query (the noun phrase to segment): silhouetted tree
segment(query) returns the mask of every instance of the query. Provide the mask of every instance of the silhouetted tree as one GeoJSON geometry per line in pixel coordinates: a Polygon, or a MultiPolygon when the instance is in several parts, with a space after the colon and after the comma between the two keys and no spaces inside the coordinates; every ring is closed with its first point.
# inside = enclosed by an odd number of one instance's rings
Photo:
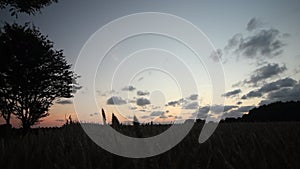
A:
{"type": "Polygon", "coordinates": [[[120,125],[120,123],[118,119],[114,114],[113,112],[112,115],[112,126],[114,126],[115,127],[120,125]]]}
{"type": "Polygon", "coordinates": [[[104,109],[102,107],[102,112],[103,124],[106,125],[106,117],[104,109]]]}
{"type": "Polygon", "coordinates": [[[139,126],[140,124],[140,123],[137,117],[134,115],[133,120],[133,125],[135,126],[139,126]]]}
{"type": "Polygon", "coordinates": [[[50,5],[50,4],[58,2],[58,0],[0,0],[0,8],[3,9],[8,8],[9,6],[9,10],[12,16],[17,16],[18,13],[25,13],[30,15],[34,15],[36,12],[40,12],[41,9],[45,7],[50,5]]]}
{"type": "Polygon", "coordinates": [[[11,126],[10,122],[11,116],[11,115],[13,112],[13,102],[10,101],[9,97],[5,96],[4,93],[1,93],[0,102],[0,117],[3,117],[4,121],[5,119],[6,125],[11,126]]]}
{"type": "Polygon", "coordinates": [[[28,129],[42,118],[48,116],[48,111],[53,102],[56,98],[65,97],[67,98],[72,97],[72,93],[74,90],[76,76],[73,71],[70,70],[71,66],[65,59],[62,50],[53,50],[53,43],[44,36],[40,32],[35,26],[30,26],[28,23],[23,26],[16,24],[9,25],[7,22],[0,32],[0,54],[1,58],[0,69],[0,92],[2,116],[11,112],[6,110],[13,110],[13,114],[19,119],[21,120],[23,128],[28,129]]]}

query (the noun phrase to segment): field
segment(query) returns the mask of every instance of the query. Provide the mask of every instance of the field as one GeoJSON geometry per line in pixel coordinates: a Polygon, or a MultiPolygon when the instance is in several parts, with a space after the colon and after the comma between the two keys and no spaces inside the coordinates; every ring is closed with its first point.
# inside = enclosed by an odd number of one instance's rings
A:
{"type": "MultiPolygon", "coordinates": [[[[196,124],[186,138],[179,144],[172,149],[160,155],[153,157],[141,159],[133,159],[121,157],[110,153],[102,149],[91,141],[78,124],[69,125],[61,128],[35,129],[31,132],[24,135],[17,130],[13,130],[0,137],[0,163],[1,169],[37,168],[48,169],[58,168],[75,169],[118,169],[122,168],[127,169],[146,169],[150,168],[175,169],[180,168],[189,169],[193,168],[216,169],[300,169],[300,122],[274,122],[270,123],[221,123],[211,138],[206,142],[202,144],[197,143],[202,124],[196,124]]],[[[168,126],[140,126],[141,131],[147,136],[159,133],[168,128],[168,126]]],[[[124,126],[123,130],[129,135],[135,135],[132,126],[124,126]]]]}

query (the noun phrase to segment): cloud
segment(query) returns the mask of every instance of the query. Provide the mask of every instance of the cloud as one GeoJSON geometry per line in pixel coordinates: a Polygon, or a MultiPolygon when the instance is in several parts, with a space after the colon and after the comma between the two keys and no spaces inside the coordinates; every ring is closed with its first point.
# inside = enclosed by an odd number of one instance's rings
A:
{"type": "Polygon", "coordinates": [[[227,97],[232,97],[242,92],[241,89],[236,89],[232,91],[230,91],[228,92],[223,94],[222,96],[227,97]]]}
{"type": "Polygon", "coordinates": [[[260,67],[253,72],[250,77],[250,79],[247,79],[241,82],[240,84],[248,84],[251,86],[257,86],[258,83],[266,80],[267,79],[271,78],[280,74],[287,70],[286,66],[284,65],[280,66],[279,64],[275,63],[269,63],[265,65],[261,67],[260,67]]]}
{"type": "Polygon", "coordinates": [[[107,104],[110,105],[120,105],[128,103],[125,101],[125,100],[118,96],[113,96],[107,100],[107,104]]]}
{"type": "Polygon", "coordinates": [[[230,111],[222,115],[222,118],[232,117],[237,118],[235,117],[240,117],[246,112],[248,112],[256,106],[242,106],[238,108],[230,111]]]}
{"type": "Polygon", "coordinates": [[[298,82],[295,86],[286,88],[282,88],[269,93],[268,94],[266,99],[261,101],[259,104],[260,105],[262,105],[272,103],[278,101],[285,101],[283,102],[290,101],[299,101],[300,99],[300,83],[298,82]]]}
{"type": "Polygon", "coordinates": [[[198,94],[193,94],[189,96],[188,99],[193,100],[197,100],[198,98],[198,94]]]}
{"type": "Polygon", "coordinates": [[[280,34],[279,30],[275,29],[270,29],[268,30],[262,30],[258,33],[252,36],[243,39],[236,50],[237,53],[241,53],[248,58],[254,58],[264,56],[268,58],[272,58],[282,53],[283,49],[281,48],[285,45],[279,38],[280,34]]]}
{"type": "Polygon", "coordinates": [[[229,39],[227,44],[224,49],[227,51],[236,47],[237,47],[242,40],[243,39],[243,35],[241,33],[237,33],[239,34],[235,34],[231,39],[229,39]]]}
{"type": "Polygon", "coordinates": [[[162,111],[154,111],[149,115],[152,116],[160,116],[164,114],[166,112],[162,111]]]}
{"type": "Polygon", "coordinates": [[[242,106],[237,109],[237,110],[241,112],[250,112],[248,111],[255,107],[256,106],[242,106]]]}
{"type": "Polygon", "coordinates": [[[158,118],[169,118],[164,114],[163,114],[158,118]]]}
{"type": "Polygon", "coordinates": [[[199,107],[198,102],[190,102],[192,103],[188,103],[184,105],[183,104],[183,109],[198,109],[199,107]]]}
{"type": "Polygon", "coordinates": [[[251,91],[242,97],[242,99],[247,99],[256,97],[260,97],[267,93],[271,92],[272,91],[278,90],[282,88],[291,87],[295,86],[297,83],[297,81],[291,78],[287,77],[287,78],[277,80],[277,81],[265,84],[260,88],[257,90],[251,91]]]}
{"type": "Polygon", "coordinates": [[[211,105],[210,111],[215,114],[219,114],[225,112],[226,112],[234,108],[235,108],[239,107],[235,105],[223,105],[225,106],[221,105],[213,105],[212,107],[211,105]]]}
{"type": "Polygon", "coordinates": [[[150,94],[150,92],[138,90],[137,93],[138,96],[145,96],[150,94]]]}
{"type": "Polygon", "coordinates": [[[230,110],[238,107],[239,106],[231,105],[214,105],[212,106],[206,106],[200,107],[197,111],[193,113],[191,117],[197,117],[198,119],[202,119],[206,118],[209,112],[211,112],[213,114],[218,114],[229,111],[230,110]]]}
{"type": "Polygon", "coordinates": [[[123,88],[122,87],[122,91],[132,91],[136,89],[135,87],[130,85],[131,86],[127,86],[123,88]]]}
{"type": "Polygon", "coordinates": [[[182,98],[177,100],[170,101],[164,106],[173,106],[186,104],[190,101],[193,100],[191,101],[196,100],[197,100],[196,97],[198,98],[198,95],[197,94],[193,94],[191,95],[185,99],[186,98],[182,98]]]}
{"type": "Polygon", "coordinates": [[[240,105],[243,103],[240,101],[235,104],[240,105]]]}
{"type": "MultiPolygon", "coordinates": [[[[246,37],[245,37],[240,33],[234,35],[228,42],[224,49],[227,51],[231,50],[236,54],[239,56],[241,55],[247,58],[252,59],[262,60],[272,58],[279,55],[283,52],[283,48],[285,44],[282,39],[282,38],[286,37],[284,33],[282,34],[279,30],[272,28],[270,29],[261,29],[263,30],[253,32],[252,34],[246,37]]],[[[252,30],[256,29],[259,25],[258,20],[254,19],[253,19],[248,23],[247,28],[248,30],[252,30]]]]}
{"type": "Polygon", "coordinates": [[[138,98],[136,102],[137,105],[140,106],[144,106],[150,104],[150,101],[148,99],[144,98],[138,98]]]}
{"type": "Polygon", "coordinates": [[[210,107],[208,106],[203,106],[205,107],[200,107],[196,112],[192,113],[191,117],[189,118],[204,119],[207,117],[209,110],[210,112],[210,107]]]}
{"type": "Polygon", "coordinates": [[[222,59],[222,57],[223,53],[221,49],[219,49],[212,51],[212,52],[209,57],[214,61],[216,62],[220,62],[222,59]]]}
{"type": "Polygon", "coordinates": [[[73,103],[72,100],[62,99],[58,99],[55,103],[64,105],[68,104],[72,104],[73,103]]]}
{"type": "Polygon", "coordinates": [[[245,100],[245,99],[257,97],[261,97],[262,95],[262,93],[258,91],[251,91],[247,94],[242,96],[241,99],[245,100]]]}
{"type": "Polygon", "coordinates": [[[248,31],[252,31],[262,26],[263,24],[261,21],[256,18],[252,18],[248,23],[247,25],[247,29],[248,31]]]}
{"type": "Polygon", "coordinates": [[[167,106],[174,106],[178,105],[178,101],[172,101],[168,102],[167,106]]]}
{"type": "Polygon", "coordinates": [[[54,121],[61,122],[65,122],[65,120],[61,119],[57,119],[54,121]]]}

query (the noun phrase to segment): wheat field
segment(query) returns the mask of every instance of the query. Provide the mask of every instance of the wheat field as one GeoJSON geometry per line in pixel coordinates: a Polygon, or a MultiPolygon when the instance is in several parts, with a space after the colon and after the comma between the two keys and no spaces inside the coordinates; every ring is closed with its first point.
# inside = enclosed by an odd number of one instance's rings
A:
{"type": "MultiPolygon", "coordinates": [[[[158,156],[141,159],[133,159],[121,157],[110,153],[104,150],[91,141],[88,136],[84,133],[79,124],[68,125],[61,128],[51,128],[35,129],[29,133],[25,134],[21,134],[19,130],[15,129],[0,137],[0,163],[1,169],[37,168],[46,169],[60,168],[77,169],[149,169],[155,168],[170,169],[175,169],[180,168],[189,169],[193,168],[214,169],[300,169],[300,122],[273,122],[271,123],[221,123],[215,132],[209,140],[202,144],[198,144],[198,137],[203,124],[196,124],[184,140],[172,149],[158,156]]],[[[141,132],[148,136],[157,134],[167,129],[167,125],[154,126],[139,126],[141,132]]],[[[135,136],[133,126],[122,126],[117,130],[120,130],[128,135],[135,136]]]]}

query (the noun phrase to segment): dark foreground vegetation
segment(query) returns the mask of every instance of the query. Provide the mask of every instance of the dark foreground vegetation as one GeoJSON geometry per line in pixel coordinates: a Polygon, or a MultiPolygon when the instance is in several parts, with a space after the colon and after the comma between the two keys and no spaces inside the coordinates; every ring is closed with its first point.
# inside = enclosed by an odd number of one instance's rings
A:
{"type": "MultiPolygon", "coordinates": [[[[193,168],[232,169],[300,169],[300,122],[273,122],[271,123],[221,123],[215,132],[209,140],[202,144],[198,143],[199,134],[203,124],[196,123],[192,130],[182,142],[169,151],[157,156],[143,159],[133,159],[121,157],[110,153],[102,149],[92,142],[89,138],[82,130],[79,124],[73,124],[60,128],[34,129],[30,132],[24,135],[18,129],[13,129],[4,136],[0,136],[0,163],[1,169],[37,168],[50,169],[56,168],[79,169],[109,169],[113,168],[117,169],[121,168],[130,169],[162,168],[171,169],[181,168],[188,169],[193,168]]],[[[170,126],[150,126],[140,126],[140,130],[142,134],[150,135],[162,132],[170,126]]],[[[133,133],[130,135],[135,135],[135,130],[134,126],[126,126],[127,133],[133,133]]]]}
{"type": "Polygon", "coordinates": [[[287,121],[300,121],[300,115],[299,111],[300,107],[300,101],[294,101],[284,102],[278,101],[280,102],[275,102],[267,105],[263,105],[252,109],[248,112],[250,113],[245,114],[241,117],[237,118],[227,118],[221,122],[266,122],[287,121]]]}

